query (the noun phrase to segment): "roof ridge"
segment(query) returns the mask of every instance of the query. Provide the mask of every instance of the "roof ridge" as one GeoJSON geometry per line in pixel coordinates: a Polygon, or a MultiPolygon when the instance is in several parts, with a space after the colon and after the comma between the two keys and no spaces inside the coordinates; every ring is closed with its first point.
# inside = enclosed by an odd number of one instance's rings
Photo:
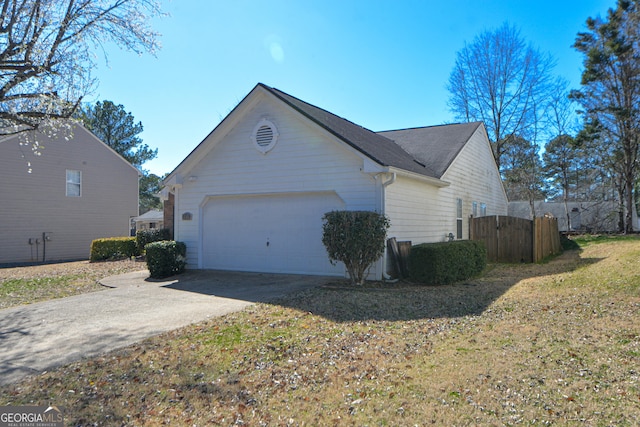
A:
{"type": "Polygon", "coordinates": [[[479,125],[483,122],[479,121],[475,121],[471,122],[466,122],[446,123],[434,125],[412,127],[396,129],[391,129],[380,131],[375,132],[379,134],[390,132],[406,131],[413,130],[427,129],[431,128],[440,127],[450,126],[469,125],[479,125]]]}
{"type": "MultiPolygon", "coordinates": [[[[277,95],[281,94],[294,99],[302,103],[331,115],[344,121],[349,123],[354,126],[377,135],[379,132],[374,131],[358,124],[344,117],[338,115],[321,107],[315,105],[305,101],[295,96],[289,94],[277,88],[266,85],[260,82],[259,85],[268,90],[275,93],[277,95]]],[[[392,142],[394,142],[388,138],[384,137],[383,135],[378,135],[392,142]]],[[[281,99],[283,97],[277,96],[281,99]]],[[[286,99],[283,99],[286,103],[286,99]]]]}

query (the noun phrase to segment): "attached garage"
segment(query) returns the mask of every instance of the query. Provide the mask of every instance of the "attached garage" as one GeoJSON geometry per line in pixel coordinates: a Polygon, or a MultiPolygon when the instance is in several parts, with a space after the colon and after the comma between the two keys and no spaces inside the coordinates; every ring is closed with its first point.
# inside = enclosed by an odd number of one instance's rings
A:
{"type": "Polygon", "coordinates": [[[231,196],[209,196],[202,207],[202,268],[227,270],[328,275],[344,276],[344,265],[331,265],[322,242],[322,217],[326,212],[344,208],[344,203],[335,192],[313,192],[309,193],[285,193],[231,196]]]}
{"type": "MultiPolygon", "coordinates": [[[[387,215],[391,223],[388,236],[417,243],[443,241],[456,229],[460,217],[464,221],[473,213],[472,206],[485,203],[487,214],[506,214],[507,200],[484,126],[480,122],[405,129],[376,133],[276,89],[259,83],[178,166],[164,181],[167,195],[166,211],[173,213],[174,238],[187,244],[187,268],[339,276],[346,276],[344,264],[331,265],[322,241],[322,216],[331,210],[374,211],[387,215]],[[462,201],[462,217],[458,209],[462,201]]],[[[386,262],[382,257],[369,268],[368,278],[380,280],[384,277],[386,262]]]]}

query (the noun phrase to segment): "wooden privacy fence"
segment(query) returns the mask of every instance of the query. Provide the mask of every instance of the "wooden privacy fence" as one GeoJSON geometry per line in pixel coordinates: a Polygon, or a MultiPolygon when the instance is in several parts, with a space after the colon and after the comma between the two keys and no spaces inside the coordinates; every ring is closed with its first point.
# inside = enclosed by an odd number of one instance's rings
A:
{"type": "Polygon", "coordinates": [[[484,241],[487,249],[487,257],[489,262],[504,262],[508,263],[531,262],[537,262],[550,255],[560,253],[561,250],[557,219],[544,217],[537,218],[533,221],[521,218],[504,216],[489,216],[470,219],[470,239],[484,241]]]}

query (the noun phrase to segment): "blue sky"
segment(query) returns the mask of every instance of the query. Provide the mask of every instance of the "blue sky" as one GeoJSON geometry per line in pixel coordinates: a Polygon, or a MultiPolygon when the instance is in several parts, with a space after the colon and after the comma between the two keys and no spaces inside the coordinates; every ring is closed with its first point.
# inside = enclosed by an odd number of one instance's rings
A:
{"type": "Polygon", "coordinates": [[[579,86],[582,57],[571,48],[577,33],[584,30],[587,17],[606,14],[607,9],[615,6],[615,0],[544,0],[370,1],[328,0],[317,1],[245,0],[162,0],[163,8],[170,16],[155,20],[152,26],[162,34],[162,48],[155,56],[134,54],[115,48],[108,49],[109,64],[101,60],[94,73],[99,81],[98,89],[87,101],[110,100],[125,107],[145,127],[141,137],[151,148],[158,148],[158,158],[142,166],[158,176],[172,171],[258,82],[267,84],[375,131],[441,124],[455,121],[448,109],[446,84],[455,61],[456,52],[483,30],[495,28],[506,21],[518,27],[523,37],[544,52],[552,53],[557,62],[555,73],[568,79],[575,88],[579,86]]]}

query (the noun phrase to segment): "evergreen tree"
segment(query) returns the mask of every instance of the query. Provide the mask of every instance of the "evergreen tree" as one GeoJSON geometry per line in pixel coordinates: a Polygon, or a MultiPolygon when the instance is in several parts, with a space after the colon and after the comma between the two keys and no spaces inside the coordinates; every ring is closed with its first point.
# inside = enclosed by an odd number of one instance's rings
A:
{"type": "Polygon", "coordinates": [[[116,105],[110,101],[106,100],[102,102],[98,101],[94,106],[89,105],[84,107],[79,114],[79,118],[87,129],[97,137],[121,155],[135,167],[141,169],[142,164],[157,157],[157,149],[153,150],[146,145],[138,135],[144,130],[141,122],[136,123],[132,114],[126,111],[123,105],[116,105]]]}
{"type": "Polygon", "coordinates": [[[572,97],[580,103],[583,110],[585,125],[584,134],[588,134],[589,139],[598,142],[598,150],[613,160],[611,174],[618,179],[620,197],[624,204],[623,231],[633,232],[634,187],[638,176],[638,158],[640,143],[640,14],[638,0],[618,0],[617,7],[609,10],[606,19],[592,18],[587,19],[587,31],[578,34],[574,48],[584,55],[584,67],[580,90],[572,91],[572,97]]]}

